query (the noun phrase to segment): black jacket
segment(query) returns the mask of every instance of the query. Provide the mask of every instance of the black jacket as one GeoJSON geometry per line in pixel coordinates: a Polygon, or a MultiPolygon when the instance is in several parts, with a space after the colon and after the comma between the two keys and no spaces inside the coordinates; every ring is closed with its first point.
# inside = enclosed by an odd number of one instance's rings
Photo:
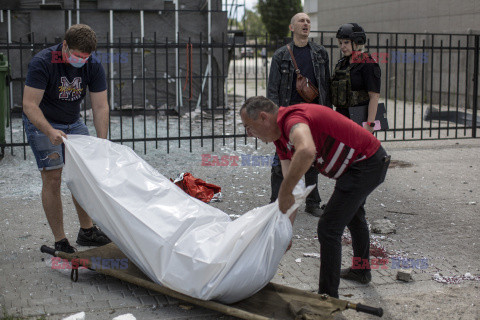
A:
{"type": "MultiPolygon", "coordinates": [[[[267,90],[267,97],[279,106],[289,106],[292,92],[292,84],[294,72],[294,65],[286,45],[276,51],[273,56],[271,64],[267,90]]],[[[330,73],[329,68],[329,61],[328,54],[324,47],[313,42],[309,42],[311,50],[311,55],[314,68],[314,72],[317,79],[319,94],[319,104],[331,107],[331,102],[329,90],[330,73]]],[[[294,43],[290,42],[290,47],[293,48],[294,43]]]]}

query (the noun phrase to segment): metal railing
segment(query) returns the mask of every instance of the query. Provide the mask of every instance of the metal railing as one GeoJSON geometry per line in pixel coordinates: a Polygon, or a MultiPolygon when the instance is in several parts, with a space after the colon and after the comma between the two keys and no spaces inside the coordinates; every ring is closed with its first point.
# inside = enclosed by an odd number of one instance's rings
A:
{"type": "MultiPolygon", "coordinates": [[[[238,114],[242,101],[251,96],[266,94],[270,62],[273,52],[288,40],[272,43],[267,35],[248,37],[240,33],[223,35],[221,42],[208,43],[205,36],[182,43],[176,43],[167,38],[161,39],[156,34],[151,38],[118,39],[114,42],[99,43],[96,54],[106,70],[107,84],[115,88],[109,123],[109,140],[125,143],[146,153],[150,148],[164,148],[168,153],[173,146],[192,148],[193,143],[211,143],[212,152],[217,142],[224,144],[230,139],[236,149],[237,141],[246,142],[245,133],[238,114]],[[175,52],[179,52],[180,66],[174,66],[175,52]],[[213,57],[212,64],[206,64],[209,54],[213,57]]],[[[369,33],[367,47],[372,55],[377,56],[382,72],[381,102],[385,102],[390,127],[388,131],[376,132],[377,137],[382,141],[476,138],[478,134],[478,95],[480,36],[467,34],[369,33]]],[[[32,38],[27,41],[18,41],[14,43],[0,43],[0,52],[5,53],[12,66],[13,73],[9,119],[10,126],[7,130],[7,142],[1,146],[13,151],[20,146],[26,155],[26,141],[20,114],[28,61],[39,51],[55,44],[37,42],[32,38]]],[[[334,32],[312,32],[313,41],[323,44],[329,53],[331,72],[340,57],[334,32]]],[[[88,96],[82,105],[82,118],[93,129],[92,113],[88,96]]]]}

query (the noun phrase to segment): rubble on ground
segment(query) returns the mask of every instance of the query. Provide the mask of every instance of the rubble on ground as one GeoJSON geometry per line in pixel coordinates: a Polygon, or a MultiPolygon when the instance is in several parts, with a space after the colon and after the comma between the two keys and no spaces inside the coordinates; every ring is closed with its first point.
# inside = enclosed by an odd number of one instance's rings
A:
{"type": "Polygon", "coordinates": [[[371,229],[373,233],[382,234],[387,234],[396,233],[396,227],[394,223],[387,219],[377,219],[379,220],[374,220],[371,224],[371,229]]]}

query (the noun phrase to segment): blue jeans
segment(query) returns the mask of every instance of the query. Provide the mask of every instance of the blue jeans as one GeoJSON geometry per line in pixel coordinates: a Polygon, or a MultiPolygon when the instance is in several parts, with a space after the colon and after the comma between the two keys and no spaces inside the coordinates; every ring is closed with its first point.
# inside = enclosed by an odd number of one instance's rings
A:
{"type": "Polygon", "coordinates": [[[319,294],[325,293],[338,299],[338,289],[340,280],[341,260],[341,238],[346,225],[349,229],[352,237],[353,256],[369,260],[369,247],[370,247],[368,226],[365,217],[364,205],[367,197],[374,189],[384,181],[390,160],[384,149],[381,147],[372,157],[354,164],[337,180],[334,191],[325,208],[323,214],[318,221],[318,237],[320,244],[321,258],[319,288],[319,294]]]}
{"type": "MultiPolygon", "coordinates": [[[[65,152],[64,148],[64,144],[58,145],[53,145],[50,141],[48,137],[34,126],[25,115],[22,115],[27,138],[36,160],[38,169],[41,170],[52,170],[62,168],[64,165],[65,152]],[[60,156],[51,158],[49,156],[56,153],[60,156]]],[[[66,124],[50,123],[54,129],[60,130],[67,134],[89,135],[88,128],[80,118],[77,122],[70,124],[66,124]]]]}

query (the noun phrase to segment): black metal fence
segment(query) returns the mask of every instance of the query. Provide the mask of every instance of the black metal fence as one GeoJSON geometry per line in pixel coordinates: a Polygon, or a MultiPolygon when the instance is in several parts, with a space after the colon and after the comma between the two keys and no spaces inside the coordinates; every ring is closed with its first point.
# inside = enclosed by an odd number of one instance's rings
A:
{"type": "MultiPolygon", "coordinates": [[[[379,61],[382,71],[382,84],[381,99],[385,102],[391,130],[379,135],[384,140],[439,139],[450,138],[476,138],[478,133],[478,121],[479,35],[457,34],[388,33],[369,33],[366,47],[379,61]]],[[[319,36],[323,44],[328,43],[332,68],[339,54],[335,47],[336,40],[333,34],[320,32],[319,36]]]]}
{"type": "MultiPolygon", "coordinates": [[[[270,61],[273,52],[289,39],[273,43],[267,36],[245,37],[242,33],[223,34],[222,41],[209,43],[204,35],[184,43],[178,43],[155,34],[149,38],[118,39],[112,43],[99,43],[96,54],[106,70],[110,104],[109,139],[129,145],[146,153],[151,148],[164,148],[168,153],[172,146],[192,148],[193,143],[211,144],[212,152],[219,143],[246,143],[245,132],[237,113],[243,100],[250,96],[266,94],[270,61]]],[[[386,106],[390,130],[375,133],[382,141],[474,138],[478,137],[478,95],[480,36],[467,34],[369,33],[367,47],[380,64],[382,72],[381,100],[386,106]]],[[[35,41],[33,37],[28,40],[11,43],[0,43],[0,52],[5,53],[13,69],[10,85],[6,139],[0,146],[12,152],[21,148],[26,155],[26,142],[20,115],[23,91],[28,62],[38,51],[55,44],[35,41]]],[[[334,32],[312,32],[313,41],[323,44],[329,53],[331,71],[340,57],[334,32]]],[[[82,106],[82,115],[87,125],[92,126],[92,114],[88,96],[82,106]]]]}

